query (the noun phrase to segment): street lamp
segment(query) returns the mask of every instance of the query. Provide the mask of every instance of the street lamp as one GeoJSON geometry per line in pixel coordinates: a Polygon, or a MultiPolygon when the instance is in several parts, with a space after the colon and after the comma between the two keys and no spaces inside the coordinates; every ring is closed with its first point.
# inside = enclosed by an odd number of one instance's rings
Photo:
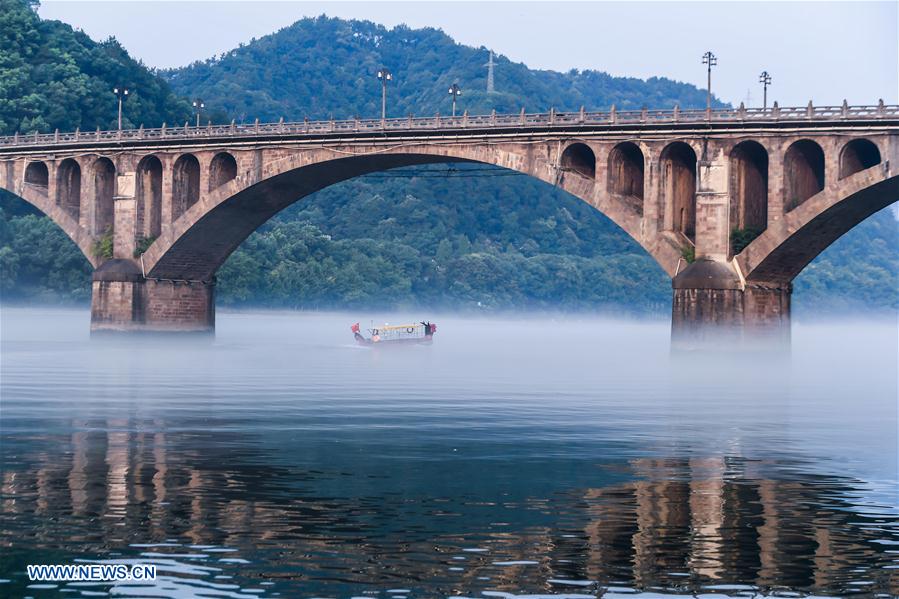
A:
{"type": "Polygon", "coordinates": [[[767,109],[767,87],[771,84],[772,80],[771,76],[767,71],[763,71],[759,77],[759,82],[763,83],[763,109],[767,109]]]}
{"type": "Polygon", "coordinates": [[[382,84],[382,106],[381,117],[382,121],[386,119],[386,108],[387,86],[388,81],[392,81],[392,73],[387,68],[383,67],[378,70],[377,75],[382,84]]]}
{"type": "Polygon", "coordinates": [[[454,83],[450,87],[448,91],[452,98],[452,117],[454,118],[456,115],[456,105],[457,97],[462,95],[462,91],[458,84],[454,83]]]}
{"type": "Polygon", "coordinates": [[[129,89],[120,87],[115,87],[113,91],[118,99],[118,130],[122,131],[122,119],[123,101],[129,94],[129,89]]]}
{"type": "Polygon", "coordinates": [[[193,101],[192,105],[196,110],[196,127],[199,128],[200,124],[200,118],[201,110],[206,106],[201,98],[197,98],[193,101]]]}
{"type": "Polygon", "coordinates": [[[703,60],[702,63],[708,65],[707,72],[708,72],[707,93],[707,109],[711,110],[711,70],[713,66],[717,65],[717,58],[711,51],[707,51],[703,56],[703,60]]]}

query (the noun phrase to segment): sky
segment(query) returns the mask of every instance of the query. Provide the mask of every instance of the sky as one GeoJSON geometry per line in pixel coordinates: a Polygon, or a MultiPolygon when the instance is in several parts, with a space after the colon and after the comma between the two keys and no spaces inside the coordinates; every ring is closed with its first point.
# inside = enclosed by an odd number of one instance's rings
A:
{"type": "Polygon", "coordinates": [[[532,68],[557,70],[596,69],[616,75],[641,77],[664,76],[706,88],[706,69],[700,58],[709,49],[719,58],[712,74],[712,91],[727,102],[761,106],[762,92],[759,75],[764,69],[773,76],[767,100],[786,105],[838,105],[846,98],[850,104],[899,103],[899,1],[888,2],[492,2],[414,2],[162,1],[116,1],[43,0],[39,12],[43,18],[59,19],[83,30],[96,40],[115,36],[133,55],[153,67],[174,67],[205,59],[284,27],[304,17],[322,15],[369,20],[391,27],[404,23],[413,28],[429,26],[441,29],[461,44],[485,47],[532,68]]]}

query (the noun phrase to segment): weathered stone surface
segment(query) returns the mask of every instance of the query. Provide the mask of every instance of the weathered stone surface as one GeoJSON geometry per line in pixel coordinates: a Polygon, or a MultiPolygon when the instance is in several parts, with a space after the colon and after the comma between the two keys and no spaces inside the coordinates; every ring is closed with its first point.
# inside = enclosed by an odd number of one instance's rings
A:
{"type": "Polygon", "coordinates": [[[92,292],[92,311],[91,332],[176,332],[213,333],[215,323],[214,284],[195,284],[183,282],[147,280],[129,273],[123,273],[120,280],[111,280],[116,276],[112,272],[94,280],[92,292]]]}
{"type": "Polygon", "coordinates": [[[742,279],[735,264],[705,259],[701,259],[691,264],[673,279],[672,324],[672,342],[676,347],[703,349],[711,347],[740,347],[761,341],[786,344],[790,337],[790,299],[792,288],[791,284],[748,282],[742,279]]]}

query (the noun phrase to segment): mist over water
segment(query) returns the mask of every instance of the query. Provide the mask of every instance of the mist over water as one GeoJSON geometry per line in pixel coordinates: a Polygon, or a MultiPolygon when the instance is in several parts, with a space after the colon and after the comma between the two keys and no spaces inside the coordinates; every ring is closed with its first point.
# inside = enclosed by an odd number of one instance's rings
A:
{"type": "Polygon", "coordinates": [[[88,312],[5,308],[0,311],[0,580],[0,596],[315,597],[581,596],[692,593],[730,594],[898,595],[899,584],[899,477],[897,473],[897,319],[794,323],[791,352],[671,354],[668,321],[620,321],[571,316],[478,318],[426,314],[218,313],[215,339],[89,338],[88,312]],[[157,564],[156,583],[32,585],[25,576],[25,564],[83,561],[157,564]],[[354,345],[350,325],[424,319],[439,324],[433,346],[366,348],[354,345]]]}

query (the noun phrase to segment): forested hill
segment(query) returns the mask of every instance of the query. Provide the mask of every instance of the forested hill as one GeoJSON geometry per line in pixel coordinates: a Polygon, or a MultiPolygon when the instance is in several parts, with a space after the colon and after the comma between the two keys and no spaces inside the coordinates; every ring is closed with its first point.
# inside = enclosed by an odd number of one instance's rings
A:
{"type": "MultiPolygon", "coordinates": [[[[658,266],[625,234],[594,209],[555,188],[524,176],[475,168],[434,166],[366,176],[330,187],[285,210],[246,241],[219,270],[219,304],[317,308],[395,308],[418,305],[457,309],[539,309],[592,310],[605,306],[664,313],[670,308],[670,282],[658,266]]],[[[559,73],[533,70],[496,55],[496,94],[485,94],[488,51],[459,45],[437,29],[384,28],[370,23],[326,18],[307,19],[217,58],[156,76],[131,58],[114,40],[98,43],[60,23],[40,20],[23,0],[0,0],[0,118],[4,132],[105,127],[115,122],[116,104],[110,88],[123,82],[138,91],[126,107],[126,125],[182,122],[190,109],[186,97],[202,96],[216,122],[312,118],[374,116],[380,112],[380,88],[374,72],[386,65],[396,75],[389,91],[391,115],[449,113],[448,85],[457,81],[465,90],[460,107],[476,112],[588,108],[704,106],[705,93],[692,86],[663,79],[616,78],[598,71],[559,73]]],[[[813,263],[796,281],[795,305],[800,312],[836,309],[895,309],[899,303],[899,234],[893,215],[883,211],[848,234],[813,263]]],[[[53,224],[8,195],[0,197],[0,291],[4,300],[86,300],[89,296],[89,266],[75,247],[53,224]]]]}
{"type": "Polygon", "coordinates": [[[133,92],[127,101],[123,125],[127,127],[158,126],[164,121],[183,123],[190,113],[190,103],[174,94],[167,83],[129,56],[125,49],[114,39],[98,42],[91,40],[86,34],[58,21],[40,19],[34,9],[38,3],[22,0],[0,0],[0,135],[10,135],[18,131],[24,133],[35,131],[50,132],[57,128],[63,131],[116,128],[117,124],[117,97],[111,92],[115,86],[127,86],[133,92]]]}
{"type": "Polygon", "coordinates": [[[186,96],[200,95],[210,107],[239,120],[301,120],[306,116],[313,119],[367,117],[377,118],[381,109],[381,85],[375,75],[380,67],[388,67],[393,75],[388,91],[388,114],[394,116],[446,114],[452,109],[448,89],[454,81],[463,88],[458,110],[468,109],[471,113],[518,112],[523,106],[530,112],[556,110],[571,111],[607,108],[614,103],[619,109],[660,108],[705,106],[706,94],[694,86],[662,78],[641,79],[614,77],[597,70],[560,72],[533,70],[498,53],[495,57],[495,94],[486,94],[488,49],[461,45],[437,28],[414,29],[402,26],[391,29],[369,22],[322,17],[302,19],[289,27],[206,61],[162,73],[176,90],[186,96]]]}

